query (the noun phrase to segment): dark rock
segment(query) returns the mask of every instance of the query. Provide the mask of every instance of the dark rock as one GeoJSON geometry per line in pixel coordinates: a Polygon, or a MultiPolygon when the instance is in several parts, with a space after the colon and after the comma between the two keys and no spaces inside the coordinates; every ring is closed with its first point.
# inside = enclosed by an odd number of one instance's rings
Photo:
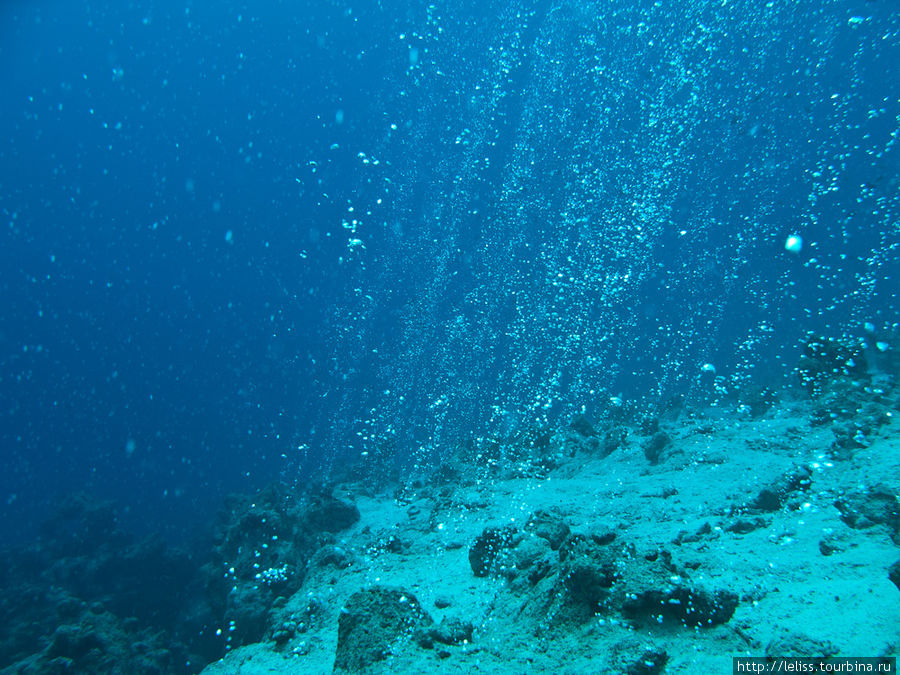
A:
{"type": "Polygon", "coordinates": [[[568,539],[559,552],[561,565],[560,576],[568,596],[579,613],[588,615],[596,612],[609,597],[613,587],[620,575],[620,567],[618,563],[619,552],[607,546],[599,545],[592,540],[581,536],[576,536],[568,539]]]}
{"type": "Polygon", "coordinates": [[[891,565],[888,571],[888,576],[892,583],[900,590],[900,560],[891,565]]]}
{"type": "Polygon", "coordinates": [[[658,464],[663,458],[664,452],[672,445],[672,441],[669,435],[662,431],[658,431],[641,445],[645,456],[651,464],[658,464]]]}
{"type": "Polygon", "coordinates": [[[738,519],[726,527],[725,530],[736,534],[747,534],[756,530],[767,527],[769,524],[767,520],[761,517],[758,517],[753,519],[738,519]]]}
{"type": "MultiPolygon", "coordinates": [[[[655,549],[642,554],[633,547],[599,537],[600,543],[593,537],[576,533],[568,537],[559,549],[557,563],[542,557],[529,568],[529,586],[516,579],[512,585],[514,590],[528,599],[521,610],[522,616],[532,616],[539,624],[538,631],[568,631],[592,621],[598,615],[617,621],[625,618],[638,628],[663,623],[675,628],[699,628],[725,623],[731,618],[740,599],[734,593],[691,586],[689,582],[689,570],[675,563],[672,553],[665,549],[655,549]],[[680,580],[673,585],[674,577],[680,580]]],[[[664,660],[647,657],[648,669],[660,668],[664,660]]],[[[637,662],[639,653],[627,663],[637,662]]]]}
{"type": "Polygon", "coordinates": [[[412,638],[417,632],[428,628],[433,622],[413,595],[400,589],[376,586],[353,594],[341,612],[338,624],[338,639],[334,671],[358,672],[386,658],[399,641],[412,638]]]}
{"type": "Polygon", "coordinates": [[[532,514],[525,526],[525,531],[533,531],[535,535],[545,540],[549,543],[552,550],[558,550],[560,546],[570,533],[570,528],[558,511],[554,510],[546,511],[540,510],[532,514]]]}
{"type": "Polygon", "coordinates": [[[392,553],[402,553],[410,547],[396,535],[391,535],[379,542],[379,548],[384,551],[392,553]]]}
{"type": "Polygon", "coordinates": [[[868,447],[871,443],[868,436],[873,433],[872,427],[864,422],[863,421],[844,422],[833,425],[832,429],[835,439],[830,448],[830,456],[835,459],[842,460],[850,460],[857,449],[868,447]]]}
{"type": "Polygon", "coordinates": [[[779,510],[791,494],[798,491],[805,491],[809,489],[812,479],[811,471],[807,467],[798,465],[781,476],[771,484],[763,488],[755,498],[748,504],[747,508],[752,511],[773,512],[779,510]]]}
{"type": "Polygon", "coordinates": [[[464,621],[458,618],[444,618],[437,627],[432,628],[429,632],[432,639],[436,642],[447,645],[459,645],[471,641],[474,629],[473,625],[469,621],[464,621]]]}
{"type": "Polygon", "coordinates": [[[318,568],[330,567],[338,569],[345,569],[351,565],[352,561],[350,556],[346,550],[340,547],[333,545],[326,545],[319,549],[313,556],[310,561],[310,566],[318,568]]]}
{"type": "Polygon", "coordinates": [[[269,614],[269,622],[272,626],[272,640],[280,646],[299,634],[305,634],[319,625],[321,617],[326,608],[325,603],[317,597],[310,596],[305,607],[301,611],[281,612],[276,611],[269,614]]]}
{"type": "MultiPolygon", "coordinates": [[[[215,535],[215,559],[221,565],[234,568],[237,579],[253,580],[259,570],[279,566],[286,561],[298,561],[303,564],[316,545],[308,531],[303,513],[294,503],[285,486],[274,484],[254,495],[230,495],[226,501],[226,507],[219,515],[219,521],[215,535]]],[[[294,564],[294,571],[297,584],[302,581],[302,564],[294,564]]]]}
{"type": "Polygon", "coordinates": [[[516,539],[517,529],[512,526],[486,528],[469,550],[469,561],[474,574],[478,577],[483,577],[493,572],[499,572],[509,561],[506,552],[517,543],[516,539]]]}
{"type": "Polygon", "coordinates": [[[306,523],[311,530],[319,532],[338,532],[348,528],[360,520],[360,514],[358,508],[352,503],[346,502],[329,495],[324,495],[316,497],[306,510],[306,523]]]}
{"type": "Polygon", "coordinates": [[[676,622],[686,627],[706,627],[726,623],[732,616],[739,602],[738,596],[728,591],[709,592],[701,589],[679,587],[670,590],[652,589],[630,595],[622,605],[623,614],[629,619],[656,624],[665,624],[669,622],[676,622]]]}
{"type": "Polygon", "coordinates": [[[452,602],[447,598],[442,596],[438,596],[440,597],[435,598],[434,604],[436,608],[440,609],[444,609],[451,606],[452,602]]]}
{"type": "Polygon", "coordinates": [[[229,598],[229,603],[225,617],[226,621],[234,623],[235,630],[231,631],[233,640],[241,644],[247,644],[260,641],[265,635],[268,624],[268,615],[272,599],[264,586],[245,584],[240,584],[235,586],[229,598]]]}
{"type": "Polygon", "coordinates": [[[834,502],[840,512],[842,521],[853,529],[864,529],[881,524],[887,525],[892,538],[896,543],[900,542],[900,504],[897,493],[889,487],[878,484],[866,490],[849,493],[834,502]]]}
{"type": "Polygon", "coordinates": [[[845,547],[835,536],[829,535],[820,540],[819,545],[820,553],[825,556],[828,556],[838,552],[842,552],[845,547]]]}
{"type": "Polygon", "coordinates": [[[535,537],[524,539],[511,553],[511,559],[514,563],[517,572],[525,571],[530,569],[542,559],[547,558],[550,551],[548,543],[545,540],[535,537]]]}
{"type": "Polygon", "coordinates": [[[714,536],[712,526],[710,522],[706,521],[699,527],[693,535],[688,535],[682,538],[682,542],[692,542],[699,541],[704,538],[710,538],[714,536]]]}
{"type": "Polygon", "coordinates": [[[897,402],[886,395],[885,389],[880,385],[874,385],[876,379],[881,380],[881,376],[875,375],[869,379],[861,377],[840,377],[828,382],[815,400],[816,407],[810,415],[810,420],[813,425],[835,424],[832,429],[835,439],[830,448],[830,453],[833,458],[843,460],[852,458],[856,450],[871,444],[871,439],[883,425],[890,423],[892,419],[891,408],[897,402]]]}
{"type": "Polygon", "coordinates": [[[593,542],[599,545],[604,546],[613,543],[618,535],[612,530],[603,530],[590,535],[593,542]]]}
{"type": "Polygon", "coordinates": [[[601,457],[606,457],[616,450],[624,446],[628,435],[628,430],[624,427],[615,427],[608,430],[604,436],[600,448],[600,453],[601,457]]]}
{"type": "Polygon", "coordinates": [[[595,559],[581,559],[573,561],[567,566],[566,587],[572,598],[593,608],[597,607],[605,599],[617,578],[617,572],[614,560],[599,560],[595,559]]]}
{"type": "Polygon", "coordinates": [[[553,570],[553,563],[549,559],[543,558],[534,562],[528,571],[526,578],[531,585],[535,585],[540,581],[548,576],[553,570]]]}
{"type": "MultiPolygon", "coordinates": [[[[310,531],[304,510],[286,486],[273,484],[255,494],[229,496],[226,507],[220,515],[215,536],[213,559],[203,570],[206,577],[206,595],[217,617],[215,624],[235,622],[219,640],[223,647],[226,639],[232,648],[261,640],[269,630],[268,617],[279,596],[288,597],[302,584],[311,553],[320,548],[327,536],[310,531]]],[[[314,502],[323,498],[316,496],[314,502]]]]}
{"type": "Polygon", "coordinates": [[[278,647],[282,646],[292,639],[296,633],[295,627],[287,625],[283,625],[276,628],[272,631],[272,639],[278,647]]]}

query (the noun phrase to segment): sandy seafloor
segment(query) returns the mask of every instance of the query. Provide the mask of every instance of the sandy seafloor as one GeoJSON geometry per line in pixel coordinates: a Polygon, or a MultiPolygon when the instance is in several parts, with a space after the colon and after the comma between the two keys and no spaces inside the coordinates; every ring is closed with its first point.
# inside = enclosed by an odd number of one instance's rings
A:
{"type": "Polygon", "coordinates": [[[833,426],[812,420],[813,401],[784,401],[757,419],[684,414],[664,427],[673,442],[657,465],[649,462],[641,446],[647,441],[635,432],[605,458],[579,450],[544,475],[528,477],[467,478],[464,465],[455,481],[405,490],[399,499],[395,488],[374,489],[352,481],[341,484],[335,495],[356,504],[361,519],[338,535],[336,544],[346,556],[342,564],[311,564],[301,587],[270,613],[270,636],[286,625],[279,638],[237,648],[202,672],[208,675],[275,673],[329,673],[334,670],[341,616],[356,591],[389,586],[414,599],[435,624],[471,626],[471,636],[423,645],[413,628],[398,630],[379,655],[355,669],[375,673],[598,673],[605,672],[730,673],[732,655],[895,656],[900,644],[900,591],[889,578],[889,569],[900,557],[896,537],[896,500],[865,503],[881,484],[895,495],[900,483],[900,425],[895,422],[896,400],[883,406],[883,426],[841,459],[833,459],[833,426]],[[676,621],[629,620],[614,608],[559,622],[552,618],[573,588],[561,577],[558,552],[526,525],[532,513],[545,511],[585,539],[607,542],[593,547],[633,552],[637,567],[620,557],[619,580],[638,594],[657,583],[664,594],[677,585],[734,593],[740,599],[728,621],[698,628],[676,621]],[[469,550],[487,527],[515,525],[519,537],[504,559],[512,569],[539,558],[551,562],[550,572],[535,584],[499,567],[481,578],[474,575],[469,550]],[[775,510],[746,509],[766,486],[776,486],[799,467],[810,467],[812,478],[779,493],[775,510]],[[846,513],[888,513],[885,524],[843,513],[835,504],[841,500],[855,503],[846,513]],[[662,572],[660,551],[671,552],[671,565],[662,572]],[[376,544],[387,540],[403,542],[393,550],[376,544]]]}

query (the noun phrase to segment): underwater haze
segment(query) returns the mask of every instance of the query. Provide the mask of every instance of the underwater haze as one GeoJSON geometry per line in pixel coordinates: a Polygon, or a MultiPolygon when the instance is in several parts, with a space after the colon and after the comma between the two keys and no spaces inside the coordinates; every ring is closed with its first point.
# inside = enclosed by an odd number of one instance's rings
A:
{"type": "MultiPolygon", "coordinates": [[[[193,549],[192,567],[228,495],[277,488],[278,493],[353,501],[435,483],[434,469],[456,461],[455,487],[486,467],[533,462],[554,432],[582,419],[603,438],[607,425],[650,437],[641,461],[665,466],[666,450],[651,443],[660,425],[676,443],[686,417],[726,426],[787,415],[789,400],[811,405],[840,376],[889,396],[900,343],[900,12],[892,0],[759,1],[579,0],[400,2],[395,0],[84,2],[10,0],[0,6],[0,351],[0,532],[6,548],[43,546],[60,532],[58,517],[89,519],[113,503],[116,533],[139,538],[159,531],[165,544],[193,549]],[[666,411],[687,412],[666,429],[666,411]]],[[[214,604],[201,628],[174,629],[164,608],[139,619],[184,634],[206,631],[209,643],[187,645],[161,672],[194,672],[238,645],[211,637],[232,615],[214,604]]],[[[49,645],[46,635],[6,651],[5,666],[49,645]]],[[[371,664],[340,654],[333,668],[360,671],[371,664]]],[[[558,459],[520,476],[547,478],[563,463],[558,459]]],[[[271,626],[243,636],[244,646],[277,634],[271,626]]],[[[294,564],[285,552],[268,571],[294,564]]],[[[479,482],[512,478],[486,473],[479,482]]]]}

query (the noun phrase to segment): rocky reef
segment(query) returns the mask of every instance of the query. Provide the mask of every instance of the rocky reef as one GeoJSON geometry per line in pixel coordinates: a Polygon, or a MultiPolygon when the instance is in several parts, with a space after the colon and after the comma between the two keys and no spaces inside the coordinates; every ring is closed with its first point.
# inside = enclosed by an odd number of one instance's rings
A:
{"type": "Polygon", "coordinates": [[[594,416],[576,413],[557,427],[526,425],[503,436],[462,439],[428,465],[367,473],[360,462],[337,467],[330,481],[305,488],[275,484],[253,494],[229,497],[207,536],[186,551],[156,537],[136,539],[121,531],[114,506],[79,494],[62,501],[33,544],[2,553],[0,655],[5,673],[192,673],[253,675],[265,672],[341,673],[538,672],[682,673],[729,668],[732,655],[890,655],[900,643],[900,507],[900,429],[892,423],[900,408],[896,359],[865,344],[811,337],[804,347],[794,387],[735,387],[714,401],[677,396],[642,410],[612,407],[594,416]]]}

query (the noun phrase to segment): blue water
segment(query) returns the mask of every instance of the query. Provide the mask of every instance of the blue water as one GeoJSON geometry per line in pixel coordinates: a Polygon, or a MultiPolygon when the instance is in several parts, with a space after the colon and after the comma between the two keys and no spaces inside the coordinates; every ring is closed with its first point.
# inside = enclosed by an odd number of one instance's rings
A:
{"type": "Polygon", "coordinates": [[[228,491],[249,491],[273,480],[319,480],[342,458],[379,457],[391,446],[400,464],[427,462],[460,439],[564,418],[583,408],[596,417],[620,400],[634,411],[679,392],[708,404],[749,385],[789,384],[803,337],[812,331],[836,337],[890,333],[898,308],[900,76],[900,16],[889,0],[786,3],[551,2],[282,2],[5,2],[0,9],[0,289],[0,493],[4,541],[27,540],[55,497],[77,489],[119,502],[127,527],[183,537],[210,518],[228,491]],[[804,238],[799,254],[783,248],[791,233],[804,238]],[[714,364],[719,386],[700,369],[714,364]]]}

